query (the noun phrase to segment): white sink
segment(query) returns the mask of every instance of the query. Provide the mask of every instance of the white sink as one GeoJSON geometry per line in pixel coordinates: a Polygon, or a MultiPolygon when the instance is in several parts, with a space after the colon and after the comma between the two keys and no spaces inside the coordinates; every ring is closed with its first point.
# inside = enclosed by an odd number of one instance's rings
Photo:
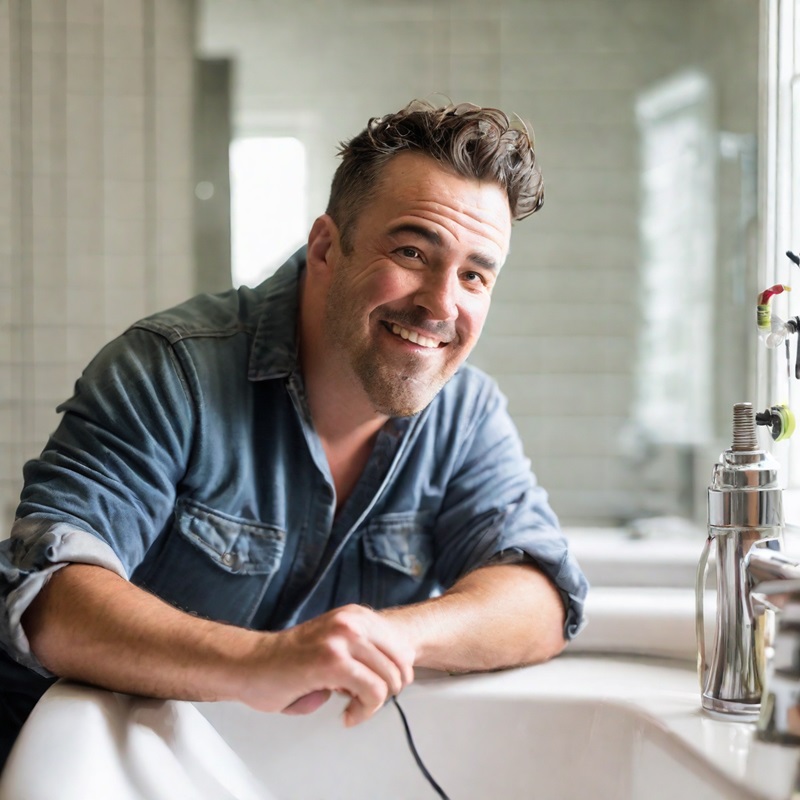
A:
{"type": "MultiPolygon", "coordinates": [[[[753,724],[715,721],[700,713],[696,675],[683,665],[568,656],[538,667],[480,676],[442,677],[428,672],[402,694],[401,702],[423,761],[451,800],[535,799],[540,800],[672,800],[679,796],[694,800],[783,799],[789,795],[800,751],[755,741],[753,724]]],[[[413,762],[396,709],[388,705],[368,724],[345,730],[337,716],[345,703],[334,700],[316,716],[289,718],[259,714],[233,704],[201,705],[201,710],[275,797],[296,800],[371,800],[375,798],[424,799],[437,797],[413,762]]]]}
{"type": "MultiPolygon", "coordinates": [[[[400,698],[423,761],[452,800],[675,800],[783,800],[790,795],[800,751],[755,741],[753,724],[713,720],[701,712],[696,674],[683,663],[567,655],[541,666],[484,675],[452,677],[424,671],[400,698]]],[[[195,704],[133,698],[60,681],[47,692],[26,725],[0,782],[0,800],[106,800],[256,800],[434,800],[436,795],[413,762],[397,710],[389,704],[366,724],[345,730],[339,717],[346,701],[336,696],[316,714],[302,717],[262,714],[233,703],[195,704]]]]}

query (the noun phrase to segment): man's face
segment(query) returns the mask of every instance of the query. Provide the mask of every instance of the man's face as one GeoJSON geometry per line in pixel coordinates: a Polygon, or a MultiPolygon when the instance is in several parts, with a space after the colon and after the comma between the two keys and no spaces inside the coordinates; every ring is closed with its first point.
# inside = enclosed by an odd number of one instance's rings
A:
{"type": "Polygon", "coordinates": [[[340,256],[334,270],[326,307],[324,333],[330,345],[344,355],[376,411],[389,416],[407,416],[421,411],[452,376],[474,347],[488,312],[492,288],[508,251],[512,223],[507,197],[499,185],[456,176],[425,155],[408,153],[395,156],[385,167],[375,196],[360,214],[351,237],[351,254],[340,256]]]}

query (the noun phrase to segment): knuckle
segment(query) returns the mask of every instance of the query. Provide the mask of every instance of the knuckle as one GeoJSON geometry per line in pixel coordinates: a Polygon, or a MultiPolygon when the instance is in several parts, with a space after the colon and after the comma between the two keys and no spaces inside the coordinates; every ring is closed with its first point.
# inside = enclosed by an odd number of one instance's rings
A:
{"type": "Polygon", "coordinates": [[[359,606],[353,605],[349,605],[337,610],[331,621],[331,629],[339,635],[349,638],[361,635],[363,614],[359,606]]]}
{"type": "Polygon", "coordinates": [[[338,662],[344,660],[346,656],[346,648],[340,638],[336,637],[327,637],[322,644],[322,651],[327,660],[338,662]]]}

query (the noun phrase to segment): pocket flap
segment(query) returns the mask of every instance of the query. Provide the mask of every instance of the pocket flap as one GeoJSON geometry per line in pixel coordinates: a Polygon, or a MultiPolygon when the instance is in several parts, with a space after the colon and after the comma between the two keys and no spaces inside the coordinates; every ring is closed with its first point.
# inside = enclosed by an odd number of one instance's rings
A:
{"type": "Polygon", "coordinates": [[[209,556],[216,564],[227,572],[246,575],[274,573],[279,568],[285,545],[285,532],[278,528],[250,520],[239,519],[192,503],[184,505],[178,514],[178,528],[185,538],[209,556]]]}
{"type": "Polygon", "coordinates": [[[430,534],[424,529],[428,515],[416,512],[410,513],[392,514],[374,519],[368,524],[363,537],[365,555],[371,560],[381,563],[411,577],[420,578],[425,575],[433,560],[433,545],[430,534]]]}

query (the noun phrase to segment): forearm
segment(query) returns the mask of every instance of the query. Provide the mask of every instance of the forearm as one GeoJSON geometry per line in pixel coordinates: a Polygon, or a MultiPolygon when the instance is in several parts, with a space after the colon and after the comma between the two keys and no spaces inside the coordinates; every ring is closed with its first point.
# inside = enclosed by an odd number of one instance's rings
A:
{"type": "Polygon", "coordinates": [[[481,568],[467,575],[442,596],[414,605],[389,609],[382,613],[407,630],[416,652],[415,665],[453,672],[480,671],[542,662],[558,654],[565,646],[563,631],[565,612],[563,601],[553,584],[538,570],[528,565],[498,565],[481,568]]]}
{"type": "Polygon", "coordinates": [[[308,713],[318,707],[335,690],[351,697],[344,721],[350,726],[369,718],[387,699],[413,680],[414,652],[402,633],[379,615],[365,607],[346,606],[279,633],[257,632],[196,617],[178,610],[101,567],[72,564],[56,572],[23,616],[23,626],[35,655],[54,674],[91,683],[111,690],[154,697],[205,701],[235,699],[260,710],[308,713]]]}
{"type": "Polygon", "coordinates": [[[242,677],[236,665],[247,663],[258,644],[257,633],[192,616],[176,609],[101,567],[73,563],[56,572],[23,616],[23,625],[33,652],[44,666],[58,676],[80,680],[118,691],[155,697],[198,700],[230,699],[240,693],[242,677]]]}

